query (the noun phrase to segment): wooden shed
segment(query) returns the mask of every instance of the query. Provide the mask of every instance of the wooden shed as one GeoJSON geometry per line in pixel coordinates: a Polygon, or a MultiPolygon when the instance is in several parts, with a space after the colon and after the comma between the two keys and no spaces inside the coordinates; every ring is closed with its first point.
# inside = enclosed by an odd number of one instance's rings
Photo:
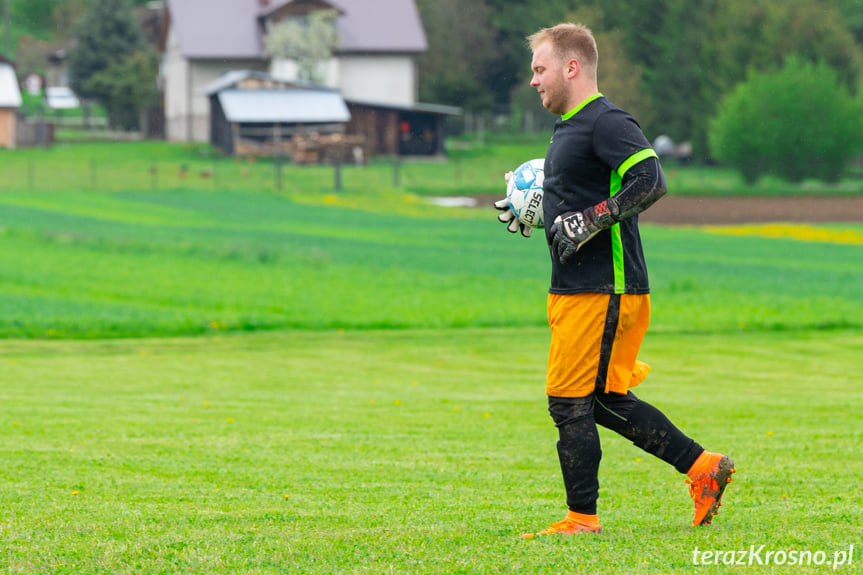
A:
{"type": "Polygon", "coordinates": [[[247,154],[262,155],[283,154],[295,156],[295,138],[302,135],[342,134],[350,114],[340,94],[336,91],[320,87],[276,80],[267,74],[255,71],[237,71],[228,73],[204,89],[210,100],[210,142],[226,154],[247,154]]]}
{"type": "Polygon", "coordinates": [[[22,103],[21,93],[14,67],[6,58],[0,58],[0,147],[12,149],[16,147],[17,141],[17,112],[22,103]]]}
{"type": "Polygon", "coordinates": [[[461,108],[449,106],[418,103],[411,105],[396,105],[348,100],[347,105],[352,117],[346,129],[347,134],[364,134],[368,141],[369,153],[374,155],[411,156],[431,156],[444,155],[446,117],[450,115],[461,115],[461,108]]]}

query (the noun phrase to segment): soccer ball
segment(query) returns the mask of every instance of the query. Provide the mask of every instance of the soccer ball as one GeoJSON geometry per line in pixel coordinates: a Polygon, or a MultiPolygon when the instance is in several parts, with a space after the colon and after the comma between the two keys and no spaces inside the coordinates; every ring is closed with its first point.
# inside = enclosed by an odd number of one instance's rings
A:
{"type": "Polygon", "coordinates": [[[532,228],[544,228],[542,204],[544,173],[544,159],[534,159],[520,165],[513,173],[507,185],[507,197],[512,210],[520,222],[532,228]]]}

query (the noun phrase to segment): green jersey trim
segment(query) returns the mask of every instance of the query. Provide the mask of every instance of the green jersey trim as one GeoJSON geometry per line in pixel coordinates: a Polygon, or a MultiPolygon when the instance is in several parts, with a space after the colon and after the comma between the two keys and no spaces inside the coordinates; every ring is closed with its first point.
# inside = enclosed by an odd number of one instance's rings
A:
{"type": "Polygon", "coordinates": [[[565,121],[571,118],[576,114],[583,108],[592,101],[604,96],[602,93],[598,93],[593,96],[589,97],[574,108],[568,112],[561,116],[561,120],[565,121]]]}
{"type": "MultiPolygon", "coordinates": [[[[625,275],[624,260],[622,240],[619,222],[611,226],[610,230],[611,234],[613,261],[614,283],[615,294],[621,294],[625,293],[625,275]]],[[[610,196],[614,196],[621,189],[622,183],[622,178],[618,172],[611,172],[610,196]]]]}
{"type": "MultiPolygon", "coordinates": [[[[616,295],[625,293],[625,273],[623,247],[619,222],[610,227],[612,245],[614,280],[614,287],[616,295]]],[[[619,192],[622,186],[622,180],[628,170],[636,164],[650,157],[659,157],[653,149],[647,148],[635,153],[622,163],[617,170],[611,173],[610,192],[610,196],[613,196],[619,192]]]]}
{"type": "Polygon", "coordinates": [[[648,148],[635,153],[622,163],[616,172],[622,179],[629,169],[636,164],[650,157],[658,157],[657,153],[652,149],[648,148]]]}

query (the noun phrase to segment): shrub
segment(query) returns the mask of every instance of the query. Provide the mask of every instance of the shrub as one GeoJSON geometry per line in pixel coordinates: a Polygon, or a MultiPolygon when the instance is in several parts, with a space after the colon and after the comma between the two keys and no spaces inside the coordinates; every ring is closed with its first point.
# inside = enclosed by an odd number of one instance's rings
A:
{"type": "Polygon", "coordinates": [[[823,63],[811,64],[793,55],[780,71],[772,74],[752,74],[723,101],[712,123],[709,140],[714,157],[740,170],[748,183],[754,183],[759,176],[770,173],[793,182],[811,178],[832,182],[839,180],[861,142],[861,109],[839,80],[835,71],[823,63]]]}

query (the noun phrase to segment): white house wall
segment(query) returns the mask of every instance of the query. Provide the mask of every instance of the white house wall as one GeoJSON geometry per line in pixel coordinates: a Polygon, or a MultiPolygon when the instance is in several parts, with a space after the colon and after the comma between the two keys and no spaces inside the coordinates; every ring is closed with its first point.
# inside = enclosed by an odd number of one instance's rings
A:
{"type": "MultiPolygon", "coordinates": [[[[378,56],[370,55],[360,56],[340,55],[321,65],[318,70],[318,80],[328,87],[339,90],[345,99],[350,100],[400,105],[413,105],[416,101],[416,73],[413,56],[385,55],[378,56]]],[[[276,78],[287,81],[298,80],[298,68],[295,61],[287,59],[274,59],[270,66],[270,73],[276,78]]]]}
{"type": "Polygon", "coordinates": [[[162,65],[164,80],[165,131],[168,141],[183,141],[208,142],[210,137],[210,104],[207,96],[201,93],[201,88],[215,80],[224,72],[237,69],[266,70],[266,64],[261,61],[221,60],[187,60],[180,53],[173,26],[167,39],[162,65]]]}
{"type": "Polygon", "coordinates": [[[187,108],[188,100],[187,99],[190,62],[181,56],[174,27],[172,25],[169,30],[161,65],[162,83],[164,89],[165,137],[170,141],[186,141],[189,130],[187,123],[188,113],[187,108]]]}
{"type": "Polygon", "coordinates": [[[385,104],[404,105],[412,105],[416,103],[417,79],[413,58],[409,56],[387,55],[343,55],[336,58],[334,73],[338,76],[337,85],[346,100],[366,101],[385,104]]]}
{"type": "MultiPolygon", "coordinates": [[[[162,61],[166,138],[170,141],[208,142],[210,137],[210,105],[207,96],[201,93],[201,89],[227,71],[244,69],[266,71],[281,79],[296,80],[296,64],[290,61],[275,61],[270,64],[261,60],[188,60],[181,55],[173,27],[170,28],[162,61]]],[[[338,55],[320,69],[324,85],[341,91],[346,100],[395,105],[412,105],[416,103],[417,87],[417,74],[413,55],[338,55]]]]}
{"type": "MultiPolygon", "coordinates": [[[[272,59],[270,66],[269,73],[276,79],[290,82],[299,80],[299,69],[296,61],[291,59],[272,59]]],[[[316,71],[317,76],[316,81],[329,88],[340,90],[338,72],[338,63],[335,59],[331,59],[326,62],[319,64],[316,71]]]]}

